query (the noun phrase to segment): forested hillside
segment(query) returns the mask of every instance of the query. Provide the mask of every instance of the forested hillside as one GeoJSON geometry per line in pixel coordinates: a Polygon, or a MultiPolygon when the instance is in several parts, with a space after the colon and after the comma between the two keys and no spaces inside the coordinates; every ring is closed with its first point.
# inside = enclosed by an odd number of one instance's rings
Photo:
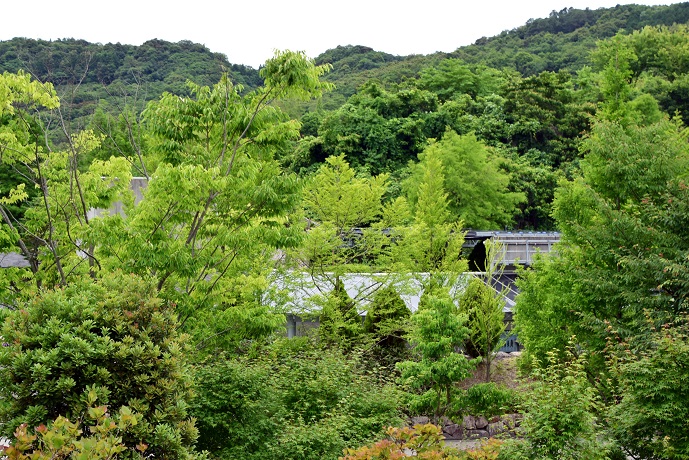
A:
{"type": "Polygon", "coordinates": [[[533,19],[526,24],[493,37],[482,37],[472,45],[460,47],[452,53],[441,53],[425,56],[393,56],[361,46],[342,46],[318,56],[316,62],[333,64],[333,71],[325,79],[336,84],[338,89],[323,98],[322,106],[331,109],[351,95],[353,90],[368,79],[375,79],[387,83],[399,83],[418,74],[421,69],[435,65],[442,59],[457,58],[474,65],[482,64],[493,68],[515,70],[523,76],[535,75],[543,71],[553,71],[566,70],[572,74],[586,65],[592,65],[589,54],[595,47],[597,41],[611,37],[619,32],[629,33],[647,26],[682,24],[689,22],[689,3],[679,3],[667,6],[619,5],[613,8],[604,8],[593,10],[568,8],[558,12],[554,10],[548,18],[533,19]]]}
{"type": "MultiPolygon", "coordinates": [[[[589,54],[598,40],[608,38],[621,31],[630,32],[648,26],[680,24],[689,22],[689,2],[666,6],[620,5],[613,8],[592,10],[568,8],[558,12],[554,11],[546,18],[535,18],[524,25],[496,36],[479,38],[473,45],[460,47],[454,52],[428,55],[396,56],[361,45],[343,45],[325,52],[315,59],[318,64],[330,64],[334,67],[324,80],[336,83],[336,88],[317,103],[322,108],[335,109],[344,103],[360,85],[373,78],[387,84],[399,83],[416,76],[423,69],[448,58],[457,58],[471,64],[480,64],[499,69],[514,69],[524,77],[543,72],[564,70],[574,72],[591,63],[589,54]]],[[[188,92],[184,83],[189,79],[200,84],[211,85],[223,71],[229,72],[233,81],[250,89],[262,84],[257,69],[229,63],[224,55],[208,50],[205,46],[185,41],[174,43],[153,39],[139,46],[115,44],[96,44],[68,38],[51,42],[18,38],[0,43],[0,72],[24,70],[41,80],[53,82],[58,88],[78,83],[87,86],[80,91],[79,102],[86,105],[75,116],[89,114],[94,102],[120,98],[137,90],[145,100],[154,99],[164,91],[180,94],[188,92]],[[143,85],[144,89],[134,88],[134,84],[143,85]]],[[[295,112],[300,115],[305,110],[301,105],[295,112]]]]}
{"type": "Polygon", "coordinates": [[[613,8],[596,10],[567,8],[560,11],[553,11],[548,18],[532,19],[525,25],[493,37],[479,39],[472,45],[460,48],[449,55],[473,63],[479,63],[498,68],[513,68],[525,76],[533,75],[544,71],[555,71],[564,70],[574,72],[591,63],[589,54],[599,40],[609,38],[620,32],[629,33],[647,26],[669,26],[673,24],[683,24],[689,22],[689,3],[678,3],[667,6],[619,5],[613,8]]]}
{"type": "Polygon", "coordinates": [[[204,46],[187,41],[172,43],[156,39],[150,40],[139,46],[116,44],[94,44],[84,40],[68,39],[49,41],[19,38],[7,41],[0,42],[0,72],[6,71],[14,73],[20,70],[27,72],[40,81],[53,83],[62,97],[71,102],[70,119],[78,119],[93,114],[100,103],[117,106],[123,105],[125,100],[133,101],[137,99],[140,104],[159,97],[165,91],[177,94],[188,94],[187,79],[203,85],[211,85],[218,81],[223,72],[229,73],[233,81],[251,90],[263,82],[255,69],[241,65],[230,64],[223,54],[212,52],[204,46]]]}

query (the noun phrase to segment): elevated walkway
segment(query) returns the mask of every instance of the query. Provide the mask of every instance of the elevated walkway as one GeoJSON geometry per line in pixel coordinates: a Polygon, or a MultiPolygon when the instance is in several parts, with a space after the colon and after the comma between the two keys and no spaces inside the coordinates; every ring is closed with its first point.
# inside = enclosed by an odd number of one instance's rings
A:
{"type": "Polygon", "coordinates": [[[489,240],[496,241],[502,245],[503,257],[502,263],[506,272],[514,271],[517,266],[531,266],[537,253],[547,253],[552,251],[554,246],[560,239],[560,232],[519,232],[497,231],[483,231],[469,230],[465,237],[464,247],[467,251],[471,271],[484,271],[485,252],[484,241],[489,240]]]}

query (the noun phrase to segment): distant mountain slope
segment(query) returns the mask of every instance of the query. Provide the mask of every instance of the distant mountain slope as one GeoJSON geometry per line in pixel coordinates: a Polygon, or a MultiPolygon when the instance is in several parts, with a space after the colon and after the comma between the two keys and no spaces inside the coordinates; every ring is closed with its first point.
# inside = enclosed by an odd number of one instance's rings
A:
{"type": "Polygon", "coordinates": [[[14,72],[21,69],[30,72],[43,81],[49,81],[57,85],[75,83],[83,79],[82,83],[111,84],[118,81],[129,85],[143,79],[147,82],[166,82],[171,88],[193,76],[199,83],[210,84],[217,82],[223,69],[232,73],[236,81],[253,87],[261,83],[257,71],[249,67],[230,64],[223,54],[212,52],[204,46],[187,41],[173,43],[156,39],[150,40],[139,46],[116,44],[96,44],[81,40],[69,39],[50,41],[16,38],[8,41],[0,42],[0,70],[14,72]]]}
{"type": "Polygon", "coordinates": [[[444,54],[425,55],[396,56],[359,45],[347,45],[328,50],[315,59],[317,64],[330,64],[334,67],[323,79],[335,83],[336,87],[335,91],[324,96],[321,106],[326,109],[335,109],[344,103],[349,97],[355,93],[357,88],[370,79],[375,79],[385,83],[394,84],[417,76],[420,70],[445,58],[444,54]]]}
{"type": "Polygon", "coordinates": [[[548,18],[531,20],[525,25],[491,38],[481,38],[471,45],[459,48],[449,56],[462,59],[469,63],[480,63],[497,68],[513,68],[525,76],[532,75],[545,71],[555,71],[562,70],[575,71],[589,63],[587,56],[598,40],[611,37],[621,31],[629,33],[647,26],[682,24],[689,22],[689,1],[666,6],[621,5],[611,8],[603,8],[595,10],[566,8],[559,12],[553,11],[548,18]]]}
{"type": "Polygon", "coordinates": [[[99,101],[122,103],[118,100],[126,97],[131,101],[135,96],[139,103],[158,98],[165,91],[180,94],[187,93],[186,81],[191,80],[204,85],[211,85],[218,82],[223,71],[230,72],[233,80],[249,89],[262,84],[257,70],[247,66],[230,64],[224,54],[212,52],[204,46],[187,41],[173,43],[156,39],[150,40],[139,46],[116,44],[94,44],[84,40],[68,39],[53,41],[16,38],[0,42],[0,71],[16,72],[20,70],[30,73],[39,80],[53,83],[60,95],[72,101],[72,112],[68,115],[71,120],[92,114],[99,101]],[[72,91],[78,83],[79,89],[76,94],[72,91]]]}
{"type": "Polygon", "coordinates": [[[666,6],[621,5],[611,8],[602,8],[597,10],[568,8],[558,12],[554,11],[546,18],[531,20],[525,25],[489,38],[483,37],[471,45],[461,47],[450,53],[439,53],[423,56],[394,56],[363,46],[345,46],[327,51],[316,58],[317,62],[333,64],[333,71],[325,78],[337,85],[336,91],[325,97],[322,103],[322,108],[331,109],[340,105],[367,79],[377,79],[384,83],[400,83],[406,79],[415,77],[421,69],[435,65],[441,60],[448,58],[459,58],[471,64],[480,64],[500,69],[513,69],[525,76],[535,75],[543,71],[567,70],[573,73],[589,63],[589,54],[599,40],[611,37],[621,31],[629,33],[647,26],[669,25],[689,22],[689,1],[666,6]]]}

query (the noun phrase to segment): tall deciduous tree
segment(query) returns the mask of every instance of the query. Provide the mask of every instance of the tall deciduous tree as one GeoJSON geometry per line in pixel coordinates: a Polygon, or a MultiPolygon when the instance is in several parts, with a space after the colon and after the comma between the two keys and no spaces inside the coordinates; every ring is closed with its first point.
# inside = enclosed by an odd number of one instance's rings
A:
{"type": "MultiPolygon", "coordinates": [[[[589,150],[583,178],[561,185],[556,195],[554,216],[562,231],[562,240],[556,252],[535,265],[534,270],[519,283],[522,293],[518,299],[515,319],[520,339],[529,353],[542,357],[553,347],[563,350],[569,335],[576,334],[577,344],[589,353],[589,370],[611,377],[597,381],[597,390],[607,397],[615,415],[608,420],[621,445],[644,457],[659,447],[652,438],[633,447],[626,430],[637,430],[640,437],[647,429],[648,419],[640,416],[626,421],[614,405],[621,402],[629,408],[646,387],[663,386],[662,393],[672,398],[682,398],[682,384],[672,376],[660,382],[646,366],[656,366],[658,357],[647,352],[649,347],[667,347],[668,352],[681,354],[682,350],[653,332],[676,323],[677,318],[687,313],[687,209],[689,197],[684,179],[689,171],[686,161],[687,147],[677,126],[666,121],[646,126],[630,123],[625,126],[605,121],[594,127],[594,134],[587,142],[589,150]],[[630,345],[621,352],[611,345],[618,340],[630,345]],[[625,362],[619,374],[613,363],[619,360],[625,362]],[[639,379],[638,386],[631,383],[630,378],[639,379]]],[[[670,430],[666,434],[680,448],[683,432],[670,430]]],[[[654,411],[658,408],[649,402],[641,411],[654,411]]]]}
{"type": "Polygon", "coordinates": [[[689,435],[683,426],[689,414],[689,392],[686,385],[686,380],[688,372],[685,364],[689,358],[688,329],[686,317],[682,317],[671,323],[666,323],[662,328],[654,330],[644,342],[644,347],[636,353],[632,351],[633,343],[623,343],[620,347],[623,357],[613,363],[613,373],[620,381],[619,404],[612,406],[609,414],[614,432],[627,453],[643,458],[656,458],[681,459],[689,456],[689,435]]]}
{"type": "Polygon", "coordinates": [[[403,200],[384,206],[383,199],[388,187],[386,174],[373,177],[358,177],[342,155],[328,158],[318,171],[306,184],[303,195],[304,211],[309,220],[303,244],[289,253],[296,266],[297,277],[308,276],[320,294],[313,299],[322,308],[321,323],[325,320],[328,334],[341,329],[345,336],[351,338],[354,331],[362,332],[358,309],[363,307],[363,302],[370,302],[379,288],[392,282],[399,277],[393,272],[398,265],[394,259],[393,252],[405,232],[394,227],[405,223],[406,206],[403,200]],[[361,274],[353,298],[343,302],[345,296],[344,279],[353,273],[361,274]]]}
{"type": "MultiPolygon", "coordinates": [[[[34,118],[39,111],[59,108],[59,102],[51,85],[32,81],[28,75],[20,73],[0,75],[0,108],[7,121],[0,126],[2,133],[0,140],[0,162],[22,175],[25,181],[39,191],[37,199],[26,209],[22,220],[18,220],[12,213],[10,207],[29,197],[22,183],[11,189],[7,196],[0,197],[0,235],[5,234],[3,251],[16,251],[26,258],[29,266],[26,270],[9,270],[0,274],[9,288],[13,299],[27,298],[40,289],[67,284],[68,278],[88,274],[93,277],[101,265],[95,255],[95,247],[89,238],[91,219],[90,209],[108,207],[113,200],[119,199],[126,203],[131,201],[126,192],[131,176],[128,165],[121,159],[104,162],[96,161],[82,174],[77,167],[79,156],[89,152],[99,145],[101,137],[86,131],[67,137],[66,150],[53,150],[46,143],[46,135],[40,123],[34,118]]],[[[1,300],[12,306],[12,301],[6,298],[1,300]]]]}
{"type": "MultiPolygon", "coordinates": [[[[587,153],[583,178],[561,185],[556,195],[554,216],[562,232],[562,241],[556,254],[537,265],[536,273],[527,275],[521,286],[523,294],[517,305],[516,321],[520,326],[520,338],[528,349],[544,353],[557,344],[562,345],[573,332],[586,344],[586,350],[604,350],[607,326],[623,332],[624,337],[641,333],[647,329],[642,312],[646,309],[653,311],[659,321],[665,314],[675,314],[684,296],[675,290],[677,283],[673,280],[677,272],[667,267],[682,263],[684,231],[677,226],[676,206],[683,206],[684,186],[682,181],[689,171],[687,160],[688,151],[677,126],[666,121],[647,126],[629,126],[625,128],[617,124],[604,121],[598,123],[586,143],[587,153]]],[[[591,362],[600,364],[599,356],[592,352],[591,362]]]]}
{"type": "MultiPolygon", "coordinates": [[[[395,249],[399,259],[409,271],[430,275],[419,280],[425,289],[434,284],[452,286],[456,282],[458,275],[466,270],[466,262],[460,258],[464,235],[462,228],[463,223],[455,218],[449,210],[448,197],[445,187],[445,170],[438,150],[431,150],[427,154],[418,171],[420,177],[412,193],[416,200],[413,224],[407,228],[405,237],[395,249]]],[[[408,183],[408,188],[413,184],[408,183]]]]}
{"type": "MultiPolygon", "coordinates": [[[[318,79],[328,68],[316,66],[302,54],[287,51],[278,53],[262,69],[265,85],[243,97],[226,76],[212,88],[189,84],[193,96],[184,98],[168,94],[149,106],[143,118],[152,137],[150,146],[158,163],[146,165],[154,168],[143,200],[134,208],[126,192],[131,176],[130,167],[122,158],[96,162],[83,175],[77,168],[79,156],[97,147],[101,136],[85,133],[69,138],[69,152],[44,153],[35,142],[40,132],[31,139],[19,139],[12,124],[12,136],[4,139],[5,151],[13,150],[12,156],[3,155],[4,164],[27,156],[24,162],[33,167],[32,178],[42,189],[41,205],[26,216],[23,233],[15,228],[14,234],[24,235],[24,240],[15,238],[21,252],[32,261],[35,285],[67,284],[68,278],[88,273],[95,277],[100,269],[122,268],[133,273],[157,277],[161,296],[176,302],[184,319],[205,308],[221,308],[236,303],[236,291],[229,276],[238,265],[237,273],[257,273],[255,262],[277,246],[292,245],[298,241],[298,232],[286,225],[285,214],[296,205],[298,186],[296,177],[282,174],[272,154],[298,136],[298,123],[288,120],[273,103],[280,98],[317,96],[331,87],[318,79]],[[108,208],[111,202],[118,199],[124,202],[125,215],[107,215],[91,219],[89,208],[108,208]],[[26,239],[38,240],[40,248],[33,254],[26,244],[26,239]]],[[[4,77],[8,88],[3,101],[9,114],[13,102],[54,107],[58,102],[49,87],[31,83],[27,77],[4,77]]],[[[18,225],[8,216],[4,224],[11,228],[18,225]]]]}
{"type": "Polygon", "coordinates": [[[461,219],[467,228],[479,228],[483,229],[498,228],[512,225],[517,204],[523,200],[523,194],[508,191],[509,175],[500,170],[496,153],[477,140],[473,134],[461,136],[448,129],[441,140],[430,145],[419,155],[420,163],[411,166],[410,176],[404,186],[411,203],[418,207],[423,208],[418,202],[419,196],[417,191],[423,178],[424,164],[429,157],[435,157],[440,161],[444,169],[444,187],[447,194],[448,209],[455,219],[461,219]]]}

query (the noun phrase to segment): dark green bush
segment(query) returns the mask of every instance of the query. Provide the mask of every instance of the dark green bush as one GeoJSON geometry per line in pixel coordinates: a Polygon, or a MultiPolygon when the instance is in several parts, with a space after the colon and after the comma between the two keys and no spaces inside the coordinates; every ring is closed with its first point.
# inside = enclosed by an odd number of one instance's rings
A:
{"type": "Polygon", "coordinates": [[[412,314],[397,291],[390,285],[377,290],[369,307],[364,323],[364,331],[370,335],[371,344],[368,348],[374,363],[382,367],[381,372],[389,375],[395,371],[395,364],[400,361],[408,359],[410,348],[405,338],[408,327],[408,319],[412,314]]]}
{"type": "Polygon", "coordinates": [[[475,415],[482,415],[488,418],[499,415],[516,412],[519,404],[519,397],[516,391],[510,389],[504,386],[500,386],[493,382],[487,383],[480,383],[470,387],[462,397],[457,401],[457,405],[455,411],[462,414],[475,415]]]}
{"type": "Polygon", "coordinates": [[[261,458],[271,437],[280,430],[281,409],[270,382],[272,378],[269,366],[243,359],[227,359],[221,356],[216,360],[197,366],[195,373],[197,395],[192,404],[192,413],[197,419],[199,433],[198,446],[211,452],[217,457],[230,459],[234,458],[253,459],[261,458]]]}

